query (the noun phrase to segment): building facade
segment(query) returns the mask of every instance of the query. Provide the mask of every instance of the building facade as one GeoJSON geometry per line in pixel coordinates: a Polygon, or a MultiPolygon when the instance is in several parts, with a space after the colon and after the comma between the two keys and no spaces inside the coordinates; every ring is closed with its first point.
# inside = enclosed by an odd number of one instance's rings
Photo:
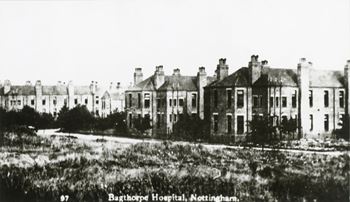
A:
{"type": "Polygon", "coordinates": [[[267,61],[259,61],[257,55],[253,55],[247,67],[243,67],[239,69],[232,74],[228,76],[228,66],[225,59],[221,59],[216,71],[217,75],[217,79],[205,87],[205,116],[210,126],[210,132],[213,137],[222,138],[220,137],[229,138],[233,141],[237,142],[246,140],[246,136],[249,129],[248,123],[255,116],[268,116],[272,124],[279,126],[283,120],[292,118],[296,120],[299,137],[319,137],[330,136],[333,130],[340,127],[343,117],[349,116],[349,73],[350,61],[348,61],[343,71],[323,70],[312,67],[314,66],[303,57],[295,69],[270,68],[267,61]]]}
{"type": "Polygon", "coordinates": [[[143,79],[142,68],[136,68],[134,75],[134,85],[127,90],[126,89],[125,95],[127,118],[127,123],[129,128],[133,128],[135,119],[143,117],[148,117],[152,128],[150,131],[153,135],[163,135],[172,133],[174,125],[184,114],[194,116],[198,116],[203,119],[204,117],[204,87],[208,84],[213,81],[213,77],[207,76],[204,67],[200,67],[197,76],[182,76],[179,69],[174,69],[173,75],[165,75],[164,73],[163,66],[157,66],[154,74],[146,79],[143,79]]]}
{"type": "Polygon", "coordinates": [[[119,82],[115,86],[112,82],[108,89],[98,86],[97,82],[92,81],[90,85],[82,86],[75,86],[71,81],[67,84],[58,81],[57,85],[42,85],[41,81],[37,81],[34,86],[28,80],[25,85],[11,85],[11,81],[7,80],[2,84],[0,84],[0,107],[8,111],[13,110],[21,110],[25,105],[33,108],[40,113],[49,113],[56,117],[61,108],[65,105],[70,109],[71,109],[78,105],[85,105],[89,111],[93,112],[96,116],[100,116],[104,117],[116,110],[123,111],[124,109],[124,88],[121,87],[119,82]]]}

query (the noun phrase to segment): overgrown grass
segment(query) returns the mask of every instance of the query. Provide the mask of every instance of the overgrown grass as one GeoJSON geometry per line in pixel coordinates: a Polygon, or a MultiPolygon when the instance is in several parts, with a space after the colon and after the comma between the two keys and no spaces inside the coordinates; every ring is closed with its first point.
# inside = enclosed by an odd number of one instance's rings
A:
{"type": "MultiPolygon", "coordinates": [[[[345,152],[341,155],[329,155],[306,153],[283,153],[276,151],[262,151],[246,149],[209,149],[200,145],[176,144],[170,142],[156,143],[140,143],[119,149],[117,143],[112,148],[105,145],[109,142],[101,141],[95,141],[88,144],[81,143],[77,139],[64,137],[52,137],[32,146],[32,152],[23,157],[23,153],[29,146],[31,139],[24,143],[24,150],[8,151],[8,155],[1,155],[0,182],[0,195],[1,201],[59,201],[60,195],[65,194],[70,195],[70,201],[107,201],[109,193],[119,194],[144,195],[155,193],[160,195],[179,194],[217,195],[236,196],[242,201],[304,201],[349,201],[349,154],[345,152]],[[21,161],[32,161],[28,163],[11,164],[10,158],[15,158],[21,161]],[[36,148],[51,148],[42,151],[36,148]],[[46,158],[51,161],[38,161],[46,158]]],[[[32,141],[36,142],[38,137],[32,137],[32,141]]],[[[13,147],[6,146],[5,150],[13,147]]]]}

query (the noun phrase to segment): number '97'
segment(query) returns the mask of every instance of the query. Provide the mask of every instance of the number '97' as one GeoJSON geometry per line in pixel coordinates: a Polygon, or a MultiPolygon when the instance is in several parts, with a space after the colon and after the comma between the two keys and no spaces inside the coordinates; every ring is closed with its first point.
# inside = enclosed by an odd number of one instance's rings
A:
{"type": "Polygon", "coordinates": [[[68,201],[69,197],[68,195],[61,195],[60,197],[60,201],[63,202],[64,202],[68,201]]]}

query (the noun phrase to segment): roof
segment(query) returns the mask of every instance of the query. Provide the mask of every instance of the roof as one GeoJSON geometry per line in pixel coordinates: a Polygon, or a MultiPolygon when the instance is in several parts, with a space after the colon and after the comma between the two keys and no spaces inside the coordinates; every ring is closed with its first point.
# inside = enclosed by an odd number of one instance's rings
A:
{"type": "Polygon", "coordinates": [[[249,75],[248,68],[246,67],[242,67],[232,74],[228,76],[221,80],[217,80],[206,86],[210,87],[217,86],[217,87],[224,86],[245,86],[249,85],[249,75]]]}
{"type": "MultiPolygon", "coordinates": [[[[264,67],[262,70],[262,74],[260,78],[252,85],[257,86],[265,86],[278,84],[282,83],[282,86],[291,86],[298,87],[298,77],[296,69],[276,68],[264,67]]],[[[344,71],[327,70],[311,68],[309,74],[310,87],[344,87],[344,71]]],[[[242,86],[249,86],[249,69],[246,67],[242,67],[234,73],[219,81],[215,81],[207,86],[209,87],[242,86]]]]}
{"type": "Polygon", "coordinates": [[[272,85],[281,84],[284,86],[297,86],[297,70],[293,69],[277,68],[272,68],[266,67],[268,68],[263,68],[262,72],[262,76],[254,83],[254,86],[261,86],[272,85]]]}
{"type": "Polygon", "coordinates": [[[184,90],[191,91],[196,91],[197,89],[197,77],[191,76],[167,76],[166,75],[164,84],[159,87],[158,90],[172,90],[174,89],[182,91],[184,90]]]}
{"type": "Polygon", "coordinates": [[[91,94],[90,86],[74,86],[74,94],[77,95],[82,95],[91,94]]]}
{"type": "MultiPolygon", "coordinates": [[[[11,94],[28,95],[35,95],[35,90],[33,86],[27,85],[20,86],[16,85],[12,85],[14,86],[10,86],[10,91],[6,94],[11,94]]],[[[4,95],[4,87],[2,87],[0,91],[0,94],[3,95],[4,95]]]]}
{"type": "Polygon", "coordinates": [[[345,86],[344,79],[344,71],[325,70],[321,70],[311,69],[310,72],[310,86],[317,87],[343,87],[345,86]]]}
{"type": "Polygon", "coordinates": [[[68,94],[67,89],[67,87],[63,85],[58,85],[56,86],[42,86],[42,94],[45,95],[66,95],[68,94]]]}
{"type": "MultiPolygon", "coordinates": [[[[198,89],[197,80],[197,76],[188,76],[176,75],[172,75],[170,76],[165,76],[164,79],[164,83],[156,90],[165,90],[163,91],[175,89],[182,91],[197,91],[198,89]]],[[[154,75],[153,75],[133,86],[128,88],[128,91],[149,90],[155,90],[156,88],[154,82],[154,75]]],[[[209,76],[207,76],[207,83],[209,83],[213,82],[216,78],[209,76]]]]}

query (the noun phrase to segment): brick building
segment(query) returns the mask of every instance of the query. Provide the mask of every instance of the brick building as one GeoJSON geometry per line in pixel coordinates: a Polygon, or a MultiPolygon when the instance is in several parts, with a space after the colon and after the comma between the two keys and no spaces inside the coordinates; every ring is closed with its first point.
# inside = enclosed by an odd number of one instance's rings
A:
{"type": "Polygon", "coordinates": [[[135,118],[146,117],[147,115],[150,119],[152,128],[150,132],[154,135],[162,135],[171,133],[174,125],[184,113],[194,116],[198,116],[203,119],[204,117],[204,86],[213,81],[213,77],[206,76],[205,67],[200,67],[197,76],[182,76],[179,69],[174,69],[173,75],[165,75],[164,73],[163,66],[157,66],[154,74],[146,79],[143,79],[142,68],[136,68],[134,75],[134,85],[127,90],[126,89],[125,95],[127,118],[127,123],[130,128],[134,128],[134,122],[135,118]]]}
{"type": "Polygon", "coordinates": [[[71,81],[67,84],[58,81],[57,85],[42,85],[40,80],[33,85],[28,80],[25,85],[11,85],[11,81],[7,80],[2,84],[0,84],[0,107],[6,110],[20,110],[26,105],[33,108],[40,113],[49,113],[56,117],[62,107],[65,105],[71,109],[78,105],[85,105],[89,111],[93,112],[96,116],[106,116],[116,110],[124,110],[124,89],[120,87],[120,82],[115,86],[112,82],[109,88],[103,88],[97,85],[97,82],[92,81],[90,85],[82,86],[75,86],[71,81]]]}
{"type": "Polygon", "coordinates": [[[257,56],[253,55],[247,67],[243,67],[239,69],[232,74],[228,76],[228,66],[225,59],[221,59],[216,71],[218,79],[205,87],[205,116],[210,123],[211,135],[218,138],[222,137],[229,138],[234,141],[244,141],[249,128],[247,122],[251,120],[253,116],[261,116],[268,115],[271,119],[273,124],[280,125],[283,119],[293,118],[297,121],[299,137],[321,137],[331,135],[332,130],[338,128],[343,116],[349,116],[349,73],[350,61],[348,61],[343,71],[325,70],[314,68],[311,62],[306,61],[303,57],[295,69],[275,68],[270,68],[267,61],[259,61],[257,56]]]}

